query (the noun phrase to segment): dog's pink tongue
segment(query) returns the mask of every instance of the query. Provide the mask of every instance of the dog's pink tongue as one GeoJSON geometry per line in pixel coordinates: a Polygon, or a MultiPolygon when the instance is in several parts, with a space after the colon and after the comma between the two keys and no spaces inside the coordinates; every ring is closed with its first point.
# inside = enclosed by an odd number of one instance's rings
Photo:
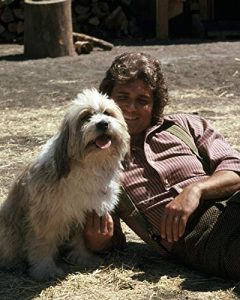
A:
{"type": "Polygon", "coordinates": [[[96,146],[100,148],[101,149],[106,149],[110,147],[111,145],[111,139],[106,135],[102,135],[98,137],[95,141],[96,146]]]}

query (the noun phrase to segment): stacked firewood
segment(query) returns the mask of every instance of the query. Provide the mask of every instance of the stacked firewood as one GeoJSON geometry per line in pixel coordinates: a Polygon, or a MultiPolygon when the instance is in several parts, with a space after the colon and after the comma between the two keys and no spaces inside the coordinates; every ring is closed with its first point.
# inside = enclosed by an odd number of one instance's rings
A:
{"type": "Polygon", "coordinates": [[[16,1],[12,0],[0,0],[0,41],[13,42],[18,42],[22,41],[23,37],[24,29],[24,4],[23,0],[16,1]]]}
{"type": "Polygon", "coordinates": [[[94,36],[103,37],[101,38],[114,37],[124,35],[128,35],[128,31],[127,26],[128,21],[127,16],[122,7],[118,3],[118,1],[85,0],[73,1],[72,9],[73,27],[74,31],[79,32],[86,33],[94,36]]]}
{"type": "MultiPolygon", "coordinates": [[[[72,9],[73,31],[97,37],[97,38],[107,40],[123,38],[140,37],[144,37],[144,29],[146,29],[146,25],[149,21],[154,22],[154,16],[152,4],[149,3],[156,1],[140,0],[72,0],[72,9]]],[[[0,0],[0,42],[23,42],[24,28],[24,0],[0,0]]]]}

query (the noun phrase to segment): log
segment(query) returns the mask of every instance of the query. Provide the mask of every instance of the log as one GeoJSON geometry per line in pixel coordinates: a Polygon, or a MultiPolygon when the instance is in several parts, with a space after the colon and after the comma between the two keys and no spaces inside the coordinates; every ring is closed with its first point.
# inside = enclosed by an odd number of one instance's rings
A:
{"type": "Polygon", "coordinates": [[[41,1],[25,0],[24,5],[25,18],[24,27],[24,53],[26,57],[31,58],[57,57],[74,55],[75,53],[73,42],[72,31],[71,0],[47,0],[41,1]]]}
{"type": "Polygon", "coordinates": [[[75,50],[79,55],[82,54],[88,54],[93,50],[93,46],[92,43],[91,43],[87,41],[77,41],[74,43],[75,49],[75,50]]]}
{"type": "Polygon", "coordinates": [[[108,42],[101,39],[96,38],[85,34],[73,32],[73,37],[74,41],[85,41],[90,42],[92,43],[94,47],[98,47],[103,49],[104,50],[112,50],[113,46],[114,48],[113,44],[108,42]]]}

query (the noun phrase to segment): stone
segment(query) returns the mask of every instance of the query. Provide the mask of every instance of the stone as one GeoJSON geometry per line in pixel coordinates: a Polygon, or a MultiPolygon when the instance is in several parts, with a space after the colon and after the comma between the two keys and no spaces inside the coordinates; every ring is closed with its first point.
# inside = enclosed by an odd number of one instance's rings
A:
{"type": "Polygon", "coordinates": [[[88,23],[92,25],[97,26],[101,23],[100,22],[98,17],[93,17],[89,19],[88,22],[88,23]]]}
{"type": "Polygon", "coordinates": [[[7,23],[13,22],[15,19],[12,11],[9,7],[5,7],[4,11],[2,12],[1,19],[2,22],[7,23]]]}

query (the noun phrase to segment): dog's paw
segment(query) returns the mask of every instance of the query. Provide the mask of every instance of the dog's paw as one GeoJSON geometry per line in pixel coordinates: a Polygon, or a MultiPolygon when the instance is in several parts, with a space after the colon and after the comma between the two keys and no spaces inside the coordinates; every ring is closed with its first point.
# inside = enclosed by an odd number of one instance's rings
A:
{"type": "Polygon", "coordinates": [[[71,251],[67,256],[65,259],[68,263],[78,266],[85,269],[88,268],[96,268],[103,263],[103,259],[100,257],[91,253],[84,253],[84,255],[82,255],[74,251],[71,251]]]}
{"type": "Polygon", "coordinates": [[[45,263],[43,260],[41,263],[35,264],[31,266],[29,272],[30,272],[30,276],[35,280],[40,281],[47,281],[61,277],[64,275],[64,271],[61,268],[57,267],[55,263],[54,262],[50,263],[45,263]]]}

